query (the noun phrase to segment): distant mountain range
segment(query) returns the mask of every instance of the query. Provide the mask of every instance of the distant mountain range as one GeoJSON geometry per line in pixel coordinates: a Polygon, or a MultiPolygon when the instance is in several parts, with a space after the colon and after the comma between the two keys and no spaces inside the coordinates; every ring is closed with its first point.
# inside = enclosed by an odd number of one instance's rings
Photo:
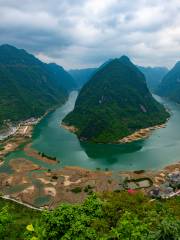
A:
{"type": "Polygon", "coordinates": [[[169,70],[167,68],[163,67],[146,67],[138,66],[138,67],[140,70],[145,76],[147,84],[150,90],[153,92],[157,90],[158,86],[162,80],[164,76],[168,73],[169,70]]]}
{"type": "Polygon", "coordinates": [[[18,49],[12,46],[8,45],[2,45],[0,48],[0,126],[2,126],[4,120],[10,119],[12,121],[17,121],[26,119],[32,117],[38,117],[44,113],[53,106],[64,103],[68,96],[68,92],[75,88],[76,86],[70,74],[66,72],[63,68],[57,65],[53,64],[46,64],[24,50],[22,49],[18,49]]]}
{"type": "Polygon", "coordinates": [[[157,92],[160,96],[166,97],[178,103],[180,103],[180,62],[177,62],[173,68],[168,72],[162,80],[161,84],[160,84],[158,89],[157,92]]]}
{"type": "Polygon", "coordinates": [[[164,123],[169,115],[165,110],[163,106],[154,99],[148,89],[144,76],[138,68],[130,61],[128,57],[124,56],[119,59],[114,59],[103,65],[97,70],[95,72],[91,78],[82,88],[80,92],[75,105],[75,109],[64,118],[63,123],[68,126],[73,126],[77,130],[76,133],[80,139],[95,142],[107,143],[108,142],[115,142],[119,139],[131,134],[140,129],[164,123]]]}
{"type": "Polygon", "coordinates": [[[89,68],[85,69],[79,69],[69,70],[69,73],[73,78],[75,82],[79,89],[80,88],[92,77],[92,76],[97,69],[95,68],[89,68]]]}
{"type": "MultiPolygon", "coordinates": [[[[147,84],[150,90],[154,92],[157,88],[164,76],[168,73],[168,69],[164,67],[147,67],[137,66],[140,70],[145,76],[147,84]]],[[[92,76],[99,68],[88,68],[86,69],[78,69],[70,70],[69,72],[74,79],[78,88],[81,88],[92,76]]],[[[106,62],[101,66],[99,67],[104,67],[102,66],[112,60],[110,58],[110,60],[106,62]]]]}

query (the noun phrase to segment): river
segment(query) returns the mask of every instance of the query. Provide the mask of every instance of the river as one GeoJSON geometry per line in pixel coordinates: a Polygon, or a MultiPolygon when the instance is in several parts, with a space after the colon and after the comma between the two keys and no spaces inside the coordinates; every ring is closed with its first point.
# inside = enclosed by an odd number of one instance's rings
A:
{"type": "MultiPolygon", "coordinates": [[[[78,93],[74,91],[72,91],[66,104],[49,114],[35,127],[32,140],[32,147],[37,150],[51,156],[56,156],[60,161],[60,163],[50,165],[26,156],[27,158],[40,165],[50,168],[58,168],[66,166],[79,166],[85,168],[94,169],[99,168],[103,170],[107,168],[110,170],[155,170],[160,169],[168,165],[180,161],[180,106],[169,101],[156,97],[159,101],[165,104],[171,110],[171,117],[167,124],[166,128],[155,130],[149,138],[135,142],[123,145],[107,144],[96,144],[80,142],[76,136],[60,126],[61,121],[67,113],[73,110],[78,93]]],[[[25,153],[21,150],[18,150],[7,156],[4,168],[8,167],[6,165],[10,159],[20,157],[25,157],[25,153]]]]}

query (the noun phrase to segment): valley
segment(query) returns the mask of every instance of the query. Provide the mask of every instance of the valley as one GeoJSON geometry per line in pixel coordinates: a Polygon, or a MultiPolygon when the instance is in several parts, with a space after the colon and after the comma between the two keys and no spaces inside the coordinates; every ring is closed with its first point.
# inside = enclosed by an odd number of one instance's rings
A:
{"type": "MultiPolygon", "coordinates": [[[[118,191],[123,189],[123,183],[125,179],[140,179],[149,178],[157,187],[166,181],[167,174],[175,171],[180,168],[178,144],[175,154],[178,156],[173,158],[172,152],[177,146],[169,144],[174,139],[164,138],[172,129],[172,123],[174,127],[180,117],[180,107],[167,101],[166,104],[171,110],[172,115],[165,128],[155,128],[148,138],[133,142],[124,144],[90,144],[91,148],[84,150],[76,136],[60,126],[61,119],[70,111],[73,109],[77,96],[77,92],[75,91],[70,94],[69,99],[65,105],[52,112],[47,115],[36,125],[25,126],[18,132],[23,135],[17,134],[5,141],[6,146],[15,146],[8,149],[7,156],[2,156],[4,161],[0,167],[0,192],[6,197],[14,199],[19,202],[25,203],[42,209],[46,208],[50,209],[55,207],[61,202],[71,202],[69,203],[82,202],[90,192],[118,191]],[[164,143],[158,147],[156,142],[163,138],[164,143]],[[52,160],[46,156],[56,157],[56,161],[52,160]],[[41,157],[40,153],[44,153],[45,157],[41,157]],[[153,150],[149,152],[148,147],[153,150]],[[114,157],[114,161],[110,160],[114,157]],[[94,153],[98,154],[95,157],[94,153]],[[148,149],[144,151],[141,150],[148,149]]],[[[147,188],[142,188],[143,193],[149,192],[152,186],[151,185],[147,188]]],[[[174,140],[179,137],[175,128],[174,140]]]]}
{"type": "Polygon", "coordinates": [[[180,240],[180,58],[179,54],[180,46],[180,1],[151,1],[139,0],[135,1],[101,0],[35,0],[22,1],[12,0],[0,0],[0,155],[0,240],[180,240]]]}

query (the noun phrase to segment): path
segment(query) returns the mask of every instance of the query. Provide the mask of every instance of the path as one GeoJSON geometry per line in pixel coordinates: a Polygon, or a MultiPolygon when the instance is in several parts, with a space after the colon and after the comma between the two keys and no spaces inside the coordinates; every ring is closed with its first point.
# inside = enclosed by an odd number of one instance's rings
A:
{"type": "Polygon", "coordinates": [[[26,207],[30,208],[34,210],[43,211],[43,209],[39,208],[37,208],[29,204],[25,203],[22,202],[9,197],[8,195],[3,195],[5,196],[0,196],[2,199],[9,200],[22,205],[26,207]]]}

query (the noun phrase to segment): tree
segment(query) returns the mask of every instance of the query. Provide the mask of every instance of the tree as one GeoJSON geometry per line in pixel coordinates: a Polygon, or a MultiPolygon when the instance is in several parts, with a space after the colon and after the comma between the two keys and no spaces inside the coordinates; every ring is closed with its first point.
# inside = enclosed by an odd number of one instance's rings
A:
{"type": "Polygon", "coordinates": [[[9,209],[8,205],[5,205],[0,211],[0,239],[4,239],[4,237],[8,235],[8,228],[9,224],[13,222],[13,219],[9,212],[9,209]]]}
{"type": "Polygon", "coordinates": [[[111,229],[114,236],[114,239],[133,240],[143,240],[147,238],[149,230],[149,223],[143,223],[142,220],[140,220],[136,214],[128,212],[125,212],[119,220],[116,227],[116,228],[111,229]]]}

